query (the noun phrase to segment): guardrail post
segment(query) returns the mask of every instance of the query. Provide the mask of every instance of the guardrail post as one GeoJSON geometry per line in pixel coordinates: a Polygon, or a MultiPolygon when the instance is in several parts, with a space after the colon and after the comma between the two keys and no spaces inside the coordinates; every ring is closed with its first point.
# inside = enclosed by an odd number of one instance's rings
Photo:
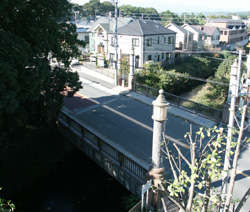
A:
{"type": "Polygon", "coordinates": [[[199,104],[195,103],[195,114],[197,114],[199,109],[199,104]]]}
{"type": "Polygon", "coordinates": [[[146,96],[148,96],[149,92],[149,87],[146,87],[146,96]]]}
{"type": "Polygon", "coordinates": [[[124,157],[123,157],[122,153],[118,152],[118,158],[120,165],[121,166],[122,166],[124,161],[124,157]]]}

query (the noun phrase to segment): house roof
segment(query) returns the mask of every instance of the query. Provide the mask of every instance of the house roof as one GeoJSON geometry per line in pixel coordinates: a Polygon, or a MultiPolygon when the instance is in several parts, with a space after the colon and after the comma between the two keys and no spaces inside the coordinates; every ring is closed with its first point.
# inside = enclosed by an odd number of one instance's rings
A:
{"type": "Polygon", "coordinates": [[[117,33],[121,35],[128,35],[141,36],[150,35],[169,34],[175,34],[177,33],[173,31],[164,27],[164,26],[154,21],[148,20],[137,20],[137,21],[129,23],[129,24],[124,26],[120,28],[118,28],[118,32],[117,33]]]}
{"type": "Polygon", "coordinates": [[[80,27],[76,29],[76,32],[79,33],[86,33],[88,29],[89,28],[80,27]]]}
{"type": "MultiPolygon", "coordinates": [[[[90,32],[96,29],[96,28],[100,23],[101,25],[107,32],[112,31],[113,31],[115,24],[115,18],[107,17],[102,17],[100,18],[95,22],[93,24],[89,29],[88,31],[90,32]],[[107,25],[103,25],[103,24],[107,24],[107,25]],[[109,27],[107,27],[108,24],[109,27]]],[[[133,19],[131,18],[122,17],[118,17],[117,26],[117,28],[121,27],[133,21],[133,19]]]]}
{"type": "Polygon", "coordinates": [[[188,26],[192,29],[197,33],[202,34],[200,35],[205,35],[206,33],[202,31],[201,31],[195,27],[194,26],[194,25],[185,24],[181,26],[183,27],[183,28],[187,26],[188,26]]]}
{"type": "Polygon", "coordinates": [[[192,27],[194,27],[201,31],[205,32],[206,34],[211,36],[211,34],[212,36],[214,32],[218,29],[219,31],[218,27],[214,26],[206,26],[196,25],[192,25],[192,27]]]}
{"type": "MultiPolygon", "coordinates": [[[[184,34],[187,35],[188,34],[188,30],[185,29],[180,26],[177,25],[173,23],[171,23],[167,25],[166,28],[170,28],[168,27],[173,26],[179,30],[184,34]]],[[[189,34],[194,34],[191,32],[189,32],[189,34]]],[[[173,29],[170,30],[175,31],[173,29]]]]}

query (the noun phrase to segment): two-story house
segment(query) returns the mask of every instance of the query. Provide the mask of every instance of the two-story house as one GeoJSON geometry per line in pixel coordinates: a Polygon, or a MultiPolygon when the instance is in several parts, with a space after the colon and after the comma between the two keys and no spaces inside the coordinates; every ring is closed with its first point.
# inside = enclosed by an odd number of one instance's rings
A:
{"type": "MultiPolygon", "coordinates": [[[[170,63],[173,61],[175,48],[176,32],[173,31],[166,28],[162,25],[154,21],[148,20],[137,20],[126,25],[122,27],[118,28],[118,59],[125,55],[130,55],[132,47],[134,48],[135,62],[135,68],[142,67],[144,66],[142,65],[148,61],[158,62],[162,61],[170,63]]],[[[111,61],[115,59],[115,48],[113,40],[114,40],[114,34],[109,34],[110,47],[107,55],[111,61]]]]}
{"type": "Polygon", "coordinates": [[[189,31],[188,31],[180,26],[177,25],[173,23],[169,23],[171,24],[166,25],[166,29],[167,28],[175,32],[176,32],[176,36],[175,47],[176,50],[187,51],[192,51],[193,47],[193,35],[195,34],[189,31]]]}
{"type": "Polygon", "coordinates": [[[220,31],[218,27],[214,26],[206,26],[196,25],[192,25],[192,26],[205,33],[206,33],[205,46],[206,49],[214,49],[219,47],[220,43],[220,31]]]}
{"type": "Polygon", "coordinates": [[[187,24],[184,24],[183,26],[182,24],[182,28],[186,29],[188,31],[193,33],[193,50],[196,51],[203,50],[204,48],[205,41],[206,37],[206,33],[202,31],[201,31],[195,27],[191,25],[187,24]]]}
{"type": "MultiPolygon", "coordinates": [[[[104,53],[108,52],[108,45],[109,47],[108,40],[108,35],[109,33],[113,33],[115,28],[115,18],[109,17],[101,17],[95,22],[93,24],[89,29],[88,31],[89,33],[90,52],[93,53],[99,54],[100,53],[104,53]]],[[[128,24],[129,23],[134,21],[132,18],[118,17],[117,26],[117,28],[121,27],[128,24]]]]}
{"type": "Polygon", "coordinates": [[[206,26],[215,26],[219,28],[220,32],[220,46],[224,49],[234,50],[238,42],[239,45],[246,45],[248,42],[247,31],[247,27],[242,20],[224,19],[212,19],[207,21],[206,26]]]}

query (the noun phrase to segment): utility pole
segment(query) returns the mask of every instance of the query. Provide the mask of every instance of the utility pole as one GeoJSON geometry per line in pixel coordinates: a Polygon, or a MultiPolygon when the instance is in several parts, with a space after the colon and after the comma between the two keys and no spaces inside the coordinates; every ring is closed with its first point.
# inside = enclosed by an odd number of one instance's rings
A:
{"type": "Polygon", "coordinates": [[[75,26],[76,24],[76,15],[79,14],[79,11],[73,11],[75,15],[75,26]]]}
{"type": "MultiPolygon", "coordinates": [[[[247,56],[247,92],[250,93],[250,52],[247,56]]],[[[250,99],[248,94],[247,96],[247,103],[248,103],[250,99]]]]}
{"type": "Polygon", "coordinates": [[[118,40],[117,33],[118,17],[118,0],[115,0],[115,26],[114,30],[115,38],[115,86],[117,86],[118,80],[118,40]]]}
{"type": "Polygon", "coordinates": [[[234,63],[231,67],[230,89],[229,96],[231,93],[231,101],[229,118],[228,129],[227,139],[225,155],[224,164],[224,171],[227,173],[224,173],[224,175],[222,179],[222,187],[221,189],[223,194],[226,194],[227,192],[227,184],[229,174],[230,162],[230,154],[232,137],[232,133],[234,125],[234,119],[235,107],[236,99],[238,96],[238,84],[237,75],[238,69],[237,58],[234,63]]]}
{"type": "Polygon", "coordinates": [[[132,45],[130,57],[130,69],[129,80],[128,84],[129,90],[132,90],[133,89],[134,73],[134,53],[135,49],[134,49],[133,45],[132,45]]]}

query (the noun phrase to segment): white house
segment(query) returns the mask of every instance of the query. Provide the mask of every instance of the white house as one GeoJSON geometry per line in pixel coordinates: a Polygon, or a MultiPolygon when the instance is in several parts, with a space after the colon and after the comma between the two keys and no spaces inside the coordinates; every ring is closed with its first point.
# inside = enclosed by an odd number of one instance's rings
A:
{"type": "Polygon", "coordinates": [[[184,24],[183,26],[182,24],[182,28],[183,28],[194,34],[193,37],[193,49],[194,51],[201,50],[204,48],[205,41],[206,37],[206,33],[201,31],[194,27],[188,24],[184,24]]]}
{"type": "Polygon", "coordinates": [[[165,27],[177,33],[176,35],[176,39],[175,46],[176,50],[181,50],[192,51],[193,47],[193,35],[195,34],[173,23],[170,23],[165,27]]]}
{"type": "Polygon", "coordinates": [[[220,41],[220,31],[218,27],[214,26],[205,26],[195,25],[191,25],[201,31],[206,33],[205,46],[206,47],[210,49],[217,48],[219,47],[220,41]]]}
{"type": "MultiPolygon", "coordinates": [[[[144,66],[142,65],[148,61],[153,61],[157,62],[161,61],[165,61],[170,63],[174,58],[176,34],[175,32],[166,28],[160,24],[154,21],[148,20],[137,20],[126,25],[122,27],[118,28],[118,58],[121,58],[123,56],[130,56],[132,47],[134,48],[135,62],[135,68],[142,67],[144,66]]],[[[109,34],[108,37],[109,43],[109,47],[106,55],[111,61],[115,59],[114,34],[109,34]]]]}
{"type": "MultiPolygon", "coordinates": [[[[90,52],[93,53],[104,53],[108,51],[108,34],[114,32],[115,22],[115,18],[109,17],[100,17],[88,30],[89,34],[90,48],[90,52]]],[[[131,18],[118,17],[117,29],[118,28],[123,26],[133,21],[133,19],[131,18]]]]}

